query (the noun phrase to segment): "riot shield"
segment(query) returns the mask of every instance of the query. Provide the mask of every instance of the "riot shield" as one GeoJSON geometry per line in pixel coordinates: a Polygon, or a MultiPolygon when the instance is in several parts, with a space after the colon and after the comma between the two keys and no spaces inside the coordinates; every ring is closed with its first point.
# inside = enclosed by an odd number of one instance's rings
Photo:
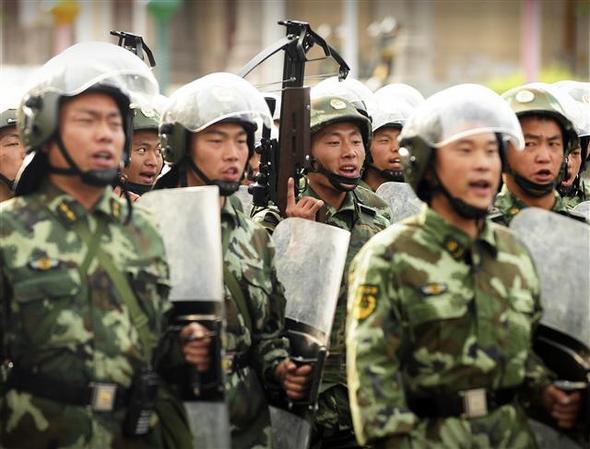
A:
{"type": "Polygon", "coordinates": [[[392,214],[392,223],[396,223],[408,217],[418,214],[421,208],[424,203],[418,198],[408,183],[398,182],[385,182],[377,189],[376,194],[389,204],[392,214]]]}
{"type": "Polygon", "coordinates": [[[271,417],[273,432],[273,447],[285,449],[306,449],[309,444],[312,415],[315,409],[324,363],[327,353],[330,335],[344,269],[350,234],[349,232],[335,227],[299,218],[288,218],[279,223],[272,236],[276,249],[275,260],[278,280],[285,286],[286,306],[286,332],[290,342],[290,358],[297,364],[310,363],[313,367],[312,380],[308,396],[302,401],[290,404],[284,409],[271,407],[271,417]]]}
{"type": "Polygon", "coordinates": [[[228,413],[224,398],[224,382],[221,361],[222,354],[221,341],[224,319],[224,306],[221,236],[218,188],[211,186],[151,191],[140,198],[138,204],[151,210],[155,218],[164,241],[171,278],[170,300],[173,306],[173,322],[176,330],[191,322],[198,322],[209,329],[212,342],[211,349],[211,367],[208,372],[198,373],[195,368],[187,364],[184,370],[179,370],[175,384],[180,385],[180,393],[183,399],[193,434],[193,447],[200,449],[230,448],[228,413]]]}
{"type": "Polygon", "coordinates": [[[248,190],[248,186],[241,185],[237,191],[234,194],[242,203],[244,213],[249,217],[251,212],[253,203],[253,198],[252,194],[248,190]]]}
{"type": "MultiPolygon", "coordinates": [[[[582,422],[587,422],[583,431],[587,438],[590,427],[590,340],[590,226],[576,220],[538,208],[527,208],[520,212],[513,220],[510,227],[525,245],[528,249],[535,263],[541,283],[541,300],[544,310],[544,314],[534,342],[534,350],[543,360],[548,367],[557,374],[562,388],[580,390],[585,396],[582,408],[582,422]]],[[[553,442],[562,437],[549,427],[537,425],[539,442],[544,441],[542,448],[549,448],[553,442]]],[[[549,425],[554,425],[554,421],[542,413],[532,413],[533,417],[549,425]]]]}
{"type": "Polygon", "coordinates": [[[590,199],[589,201],[585,201],[580,203],[577,205],[572,209],[572,213],[576,214],[576,215],[584,217],[586,221],[590,222],[590,199]]]}

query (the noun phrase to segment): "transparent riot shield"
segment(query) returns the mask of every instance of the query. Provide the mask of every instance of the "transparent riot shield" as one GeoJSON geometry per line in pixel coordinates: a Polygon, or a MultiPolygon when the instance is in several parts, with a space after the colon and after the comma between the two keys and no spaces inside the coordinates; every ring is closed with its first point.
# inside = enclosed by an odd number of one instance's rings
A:
{"type": "Polygon", "coordinates": [[[249,217],[251,212],[253,203],[253,196],[248,191],[248,186],[241,185],[237,191],[234,194],[242,203],[244,213],[249,217]]]}
{"type": "Polygon", "coordinates": [[[307,398],[300,402],[289,404],[285,409],[271,407],[271,418],[273,430],[273,447],[284,449],[305,449],[309,446],[311,417],[315,408],[325,359],[327,355],[328,345],[347,253],[350,236],[349,232],[335,227],[299,218],[288,218],[279,223],[272,236],[276,249],[275,260],[278,278],[285,287],[286,304],[286,330],[290,343],[290,358],[297,364],[311,364],[313,368],[311,386],[307,398]]]}
{"type": "Polygon", "coordinates": [[[173,320],[175,328],[179,329],[190,322],[197,322],[208,328],[212,343],[210,348],[212,361],[210,370],[204,373],[197,372],[195,368],[188,365],[178,375],[177,380],[189,419],[193,436],[193,447],[201,449],[230,448],[230,431],[228,414],[224,396],[224,381],[221,360],[222,352],[221,341],[224,319],[223,268],[218,188],[211,186],[151,191],[142,196],[138,204],[151,210],[164,241],[171,279],[170,300],[173,306],[173,320]]]}
{"type": "Polygon", "coordinates": [[[408,183],[398,182],[385,182],[377,189],[376,194],[389,204],[392,214],[392,223],[396,223],[408,217],[418,214],[421,208],[424,203],[418,198],[408,183]]]}
{"type": "MultiPolygon", "coordinates": [[[[587,437],[590,430],[590,241],[590,226],[581,222],[561,215],[537,208],[527,208],[520,212],[512,221],[510,227],[527,247],[535,263],[541,283],[541,300],[544,310],[544,314],[534,342],[534,350],[544,361],[547,366],[558,375],[557,386],[567,391],[578,390],[582,392],[584,399],[581,417],[587,424],[583,432],[587,437]]],[[[548,426],[555,425],[554,421],[541,413],[532,413],[534,417],[542,421],[545,425],[535,424],[542,449],[554,448],[555,441],[563,441],[563,448],[569,442],[565,437],[548,426]]]]}
{"type": "Polygon", "coordinates": [[[584,217],[586,221],[590,222],[590,201],[584,201],[575,206],[572,210],[572,213],[576,214],[576,215],[584,217]]]}

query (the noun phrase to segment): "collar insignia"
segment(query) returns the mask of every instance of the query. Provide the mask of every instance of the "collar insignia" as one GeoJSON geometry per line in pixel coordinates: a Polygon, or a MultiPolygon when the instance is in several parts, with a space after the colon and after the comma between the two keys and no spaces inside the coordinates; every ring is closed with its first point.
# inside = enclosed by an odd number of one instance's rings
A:
{"type": "Polygon", "coordinates": [[[428,296],[432,296],[441,294],[447,291],[449,289],[448,288],[447,284],[443,283],[430,283],[420,287],[420,289],[423,295],[428,296]]]}

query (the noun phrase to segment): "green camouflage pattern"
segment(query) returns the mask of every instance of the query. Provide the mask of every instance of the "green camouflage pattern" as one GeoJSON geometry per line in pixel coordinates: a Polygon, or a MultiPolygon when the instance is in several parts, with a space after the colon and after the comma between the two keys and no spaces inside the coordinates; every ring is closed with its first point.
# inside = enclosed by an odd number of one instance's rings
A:
{"type": "Polygon", "coordinates": [[[226,369],[226,399],[229,408],[232,442],[232,449],[252,448],[257,449],[271,448],[270,417],[267,398],[268,394],[280,394],[281,388],[274,375],[275,367],[288,356],[288,341],[280,335],[284,325],[285,300],[283,287],[277,280],[274,262],[274,247],[267,232],[248,218],[241,210],[240,201],[232,196],[227,199],[221,213],[222,234],[226,237],[229,232],[228,248],[224,255],[224,263],[236,278],[241,288],[252,322],[252,329],[248,328],[243,315],[226,283],[225,288],[226,331],[225,354],[247,354],[247,365],[237,370],[226,369]]]}
{"type": "Polygon", "coordinates": [[[133,131],[148,130],[152,130],[158,132],[159,123],[160,119],[160,115],[157,111],[138,107],[134,107],[136,108],[132,108],[133,116],[133,131]]]}
{"type": "MultiPolygon", "coordinates": [[[[493,210],[490,212],[489,216],[494,222],[509,226],[513,218],[523,209],[528,207],[525,203],[508,190],[508,189],[505,183],[496,197],[493,210]]],[[[555,190],[554,195],[556,200],[551,210],[551,211],[572,217],[569,213],[570,208],[562,197],[555,190]]]]}
{"type": "MultiPolygon", "coordinates": [[[[330,338],[329,352],[320,389],[319,407],[315,416],[315,433],[323,438],[340,433],[352,432],[352,423],[348,403],[340,392],[347,389],[345,341],[346,305],[348,285],[348,268],[353,258],[370,238],[389,226],[391,213],[387,204],[371,191],[359,187],[347,193],[341,206],[337,210],[326,203],[318,213],[318,221],[351,232],[350,240],[343,277],[330,338]]],[[[272,207],[258,212],[254,217],[255,221],[260,222],[271,233],[280,219],[277,209],[272,207]]],[[[310,196],[319,199],[318,195],[308,186],[301,196],[310,196]]]]}
{"type": "MultiPolygon", "coordinates": [[[[36,194],[15,198],[0,205],[0,257],[2,270],[0,278],[0,336],[15,367],[63,382],[66,389],[71,385],[86,385],[94,381],[115,383],[123,387],[129,387],[133,377],[145,362],[139,337],[126,305],[119,297],[111,280],[94,257],[85,275],[80,270],[88,248],[72,229],[72,224],[82,219],[94,231],[99,220],[107,222],[99,244],[103,251],[109,254],[115,266],[126,274],[149,323],[149,331],[154,342],[158,340],[166,324],[164,317],[170,306],[167,300],[169,283],[163,243],[149,214],[140,207],[135,207],[131,224],[123,225],[127,213],[125,203],[113,194],[110,186],[93,209],[88,211],[71,197],[46,181],[36,194]]],[[[110,412],[93,412],[91,408],[61,403],[10,388],[0,392],[0,447],[37,449],[69,447],[95,449],[118,448],[160,448],[159,430],[150,432],[145,438],[127,439],[120,434],[126,407],[110,412]]],[[[152,426],[156,430],[157,418],[153,414],[152,426]]]]}
{"type": "Polygon", "coordinates": [[[572,210],[574,208],[579,204],[590,199],[590,186],[584,180],[580,180],[579,188],[575,188],[566,195],[562,196],[563,203],[568,210],[572,210]]]}
{"type": "Polygon", "coordinates": [[[359,443],[372,443],[381,448],[444,449],[493,448],[516,449],[537,447],[519,406],[505,405],[480,418],[466,419],[457,417],[420,419],[408,407],[406,397],[411,396],[445,394],[476,388],[496,389],[523,386],[521,391],[529,397],[539,398],[540,391],[550,380],[548,371],[531,351],[532,335],[542,313],[539,297],[539,280],[529,255],[508,229],[487,220],[480,235],[475,241],[446,221],[431,209],[425,207],[421,213],[389,228],[370,240],[353,261],[350,271],[350,286],[348,302],[347,345],[348,378],[354,426],[359,443]]]}

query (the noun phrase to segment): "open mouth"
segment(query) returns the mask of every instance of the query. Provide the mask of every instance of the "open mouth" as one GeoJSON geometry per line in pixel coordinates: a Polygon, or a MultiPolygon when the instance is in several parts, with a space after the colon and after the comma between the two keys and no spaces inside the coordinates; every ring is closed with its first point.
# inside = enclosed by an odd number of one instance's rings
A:
{"type": "Polygon", "coordinates": [[[574,178],[573,173],[568,170],[566,173],[564,178],[561,183],[562,186],[567,187],[571,186],[574,180],[574,178]]]}
{"type": "Polygon", "coordinates": [[[547,183],[552,181],[554,177],[550,170],[547,169],[543,169],[538,171],[533,174],[533,178],[535,182],[543,183],[547,183]]]}
{"type": "Polygon", "coordinates": [[[241,175],[240,171],[235,167],[229,167],[222,171],[222,178],[223,180],[234,181],[238,181],[241,175]]]}
{"type": "Polygon", "coordinates": [[[152,184],[155,182],[156,178],[156,173],[154,172],[139,172],[139,177],[141,181],[141,183],[146,184],[152,184]]]}
{"type": "Polygon", "coordinates": [[[114,158],[112,153],[108,151],[100,151],[93,154],[92,157],[93,166],[99,169],[108,169],[113,167],[114,162],[114,158]]]}
{"type": "Polygon", "coordinates": [[[389,168],[393,170],[398,170],[402,168],[401,163],[401,159],[399,158],[392,158],[394,159],[389,159],[388,162],[389,168]]]}
{"type": "Polygon", "coordinates": [[[357,178],[359,175],[358,171],[358,167],[353,165],[348,165],[346,166],[339,167],[338,174],[345,177],[353,178],[357,178]]]}
{"type": "Polygon", "coordinates": [[[486,197],[492,194],[492,182],[485,180],[478,180],[469,182],[469,189],[477,196],[484,196],[486,197]]]}

